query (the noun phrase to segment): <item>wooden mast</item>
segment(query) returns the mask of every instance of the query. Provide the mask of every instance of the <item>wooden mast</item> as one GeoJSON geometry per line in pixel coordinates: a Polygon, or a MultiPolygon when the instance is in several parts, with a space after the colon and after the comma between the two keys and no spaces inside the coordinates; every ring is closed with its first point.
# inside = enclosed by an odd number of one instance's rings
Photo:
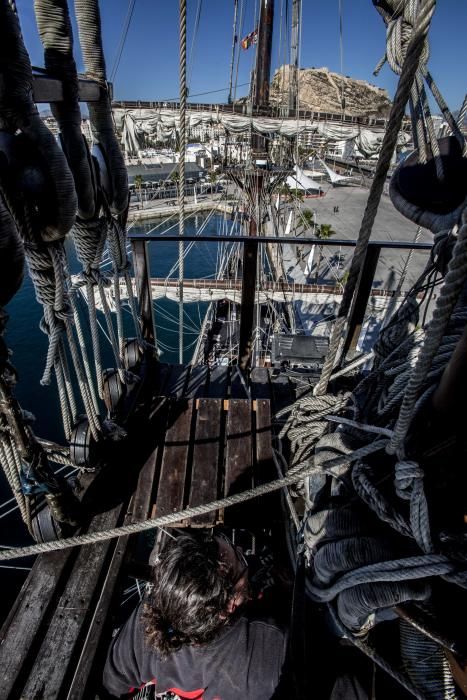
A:
{"type": "Polygon", "coordinates": [[[299,29],[301,17],[301,0],[293,0],[292,11],[291,36],[291,49],[289,73],[289,117],[295,116],[297,106],[298,84],[298,64],[299,42],[299,29]]]}
{"type": "MultiPolygon", "coordinates": [[[[257,276],[258,243],[253,241],[244,244],[243,259],[243,278],[238,362],[241,369],[245,370],[250,363],[252,351],[252,337],[257,276]]],[[[269,105],[269,93],[274,11],[274,0],[261,0],[261,11],[258,32],[258,41],[256,66],[251,93],[253,104],[253,113],[269,105]]],[[[255,217],[250,218],[248,233],[252,239],[261,233],[262,222],[261,218],[260,195],[263,185],[264,174],[268,166],[268,149],[266,139],[259,134],[254,133],[252,139],[252,164],[250,197],[256,197],[255,217]]]]}

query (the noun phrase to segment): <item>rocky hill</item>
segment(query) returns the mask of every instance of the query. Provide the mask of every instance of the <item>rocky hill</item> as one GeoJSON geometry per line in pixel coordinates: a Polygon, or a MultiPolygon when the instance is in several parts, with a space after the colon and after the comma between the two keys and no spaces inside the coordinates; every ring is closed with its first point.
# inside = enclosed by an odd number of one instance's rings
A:
{"type": "MultiPolygon", "coordinates": [[[[390,109],[391,103],[386,90],[374,86],[363,80],[353,79],[330,71],[324,68],[304,68],[299,70],[298,82],[299,86],[299,108],[325,112],[340,113],[342,109],[342,93],[345,101],[345,114],[353,116],[364,116],[387,117],[390,109]]],[[[288,105],[290,66],[286,65],[276,71],[272,81],[270,95],[270,103],[288,105]]]]}

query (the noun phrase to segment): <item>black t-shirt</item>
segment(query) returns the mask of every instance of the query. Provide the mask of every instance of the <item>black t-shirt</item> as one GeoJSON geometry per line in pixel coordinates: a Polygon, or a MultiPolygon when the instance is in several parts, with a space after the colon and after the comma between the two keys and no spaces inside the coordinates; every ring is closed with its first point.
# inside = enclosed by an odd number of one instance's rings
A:
{"type": "Polygon", "coordinates": [[[109,651],[103,677],[104,685],[109,692],[118,697],[151,682],[155,684],[156,692],[162,693],[171,690],[183,699],[192,700],[269,700],[277,687],[285,657],[287,641],[286,631],[277,623],[268,619],[251,619],[245,614],[223,629],[215,640],[208,644],[200,646],[184,646],[163,659],[156,650],[149,648],[144,638],[144,628],[141,619],[143,605],[139,605],[113,641],[109,651]]]}

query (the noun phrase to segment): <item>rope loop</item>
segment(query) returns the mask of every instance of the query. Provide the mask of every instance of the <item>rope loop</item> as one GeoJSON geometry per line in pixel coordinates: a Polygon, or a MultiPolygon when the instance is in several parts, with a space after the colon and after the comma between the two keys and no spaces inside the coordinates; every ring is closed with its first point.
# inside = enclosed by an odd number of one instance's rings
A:
{"type": "MultiPolygon", "coordinates": [[[[387,35],[386,58],[389,65],[394,73],[401,75],[404,62],[407,54],[407,50],[413,35],[416,16],[407,3],[393,3],[401,8],[401,14],[392,16],[387,23],[387,35]]],[[[424,43],[420,59],[420,65],[426,65],[429,59],[429,46],[426,37],[424,43]]]]}
{"type": "Polygon", "coordinates": [[[84,270],[88,270],[91,266],[95,266],[99,264],[104,248],[107,235],[108,226],[106,217],[102,216],[86,221],[77,219],[73,228],[72,233],[74,243],[78,259],[82,265],[84,270]]]}
{"type": "Polygon", "coordinates": [[[418,464],[414,461],[404,460],[399,460],[395,466],[395,486],[397,495],[401,498],[406,500],[410,500],[412,491],[416,480],[424,478],[424,472],[418,464]]]}

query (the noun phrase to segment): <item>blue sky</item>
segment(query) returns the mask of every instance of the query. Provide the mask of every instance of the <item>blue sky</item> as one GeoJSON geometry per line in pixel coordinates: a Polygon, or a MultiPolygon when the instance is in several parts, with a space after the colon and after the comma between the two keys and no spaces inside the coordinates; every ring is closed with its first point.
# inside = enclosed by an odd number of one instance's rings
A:
{"type": "MultiPolygon", "coordinates": [[[[177,98],[178,92],[178,0],[136,0],[133,16],[114,84],[114,99],[150,99],[159,100],[177,98]]],[[[201,16],[198,30],[193,41],[195,19],[199,0],[188,0],[188,52],[191,57],[189,88],[191,98],[196,101],[195,94],[221,90],[208,95],[199,96],[199,102],[226,101],[230,66],[234,0],[201,0],[201,16]]],[[[458,109],[466,91],[465,68],[467,61],[467,43],[464,36],[467,23],[467,2],[463,0],[440,0],[433,19],[430,35],[431,54],[429,67],[451,109],[458,109]]],[[[394,93],[397,80],[386,65],[377,78],[372,75],[373,69],[384,52],[385,30],[382,20],[370,0],[341,0],[343,9],[343,72],[351,77],[363,79],[388,90],[391,97],[394,93]]],[[[339,47],[339,0],[303,0],[301,66],[325,67],[340,72],[341,59],[339,47]]],[[[105,53],[109,75],[111,71],[128,8],[128,0],[100,0],[105,53]]],[[[33,65],[43,65],[42,50],[35,26],[32,0],[16,0],[25,39],[33,65]]],[[[273,56],[273,69],[284,62],[285,43],[284,36],[286,0],[275,0],[275,26],[273,56]]],[[[238,85],[248,82],[254,56],[254,48],[241,52],[238,77],[238,85]]],[[[258,0],[243,0],[245,9],[242,37],[255,27],[254,16],[258,0]]],[[[237,96],[245,95],[247,86],[239,86],[237,96]]],[[[82,70],[82,62],[77,48],[78,69],[82,70]]],[[[75,40],[77,45],[77,32],[75,26],[75,40]]]]}

